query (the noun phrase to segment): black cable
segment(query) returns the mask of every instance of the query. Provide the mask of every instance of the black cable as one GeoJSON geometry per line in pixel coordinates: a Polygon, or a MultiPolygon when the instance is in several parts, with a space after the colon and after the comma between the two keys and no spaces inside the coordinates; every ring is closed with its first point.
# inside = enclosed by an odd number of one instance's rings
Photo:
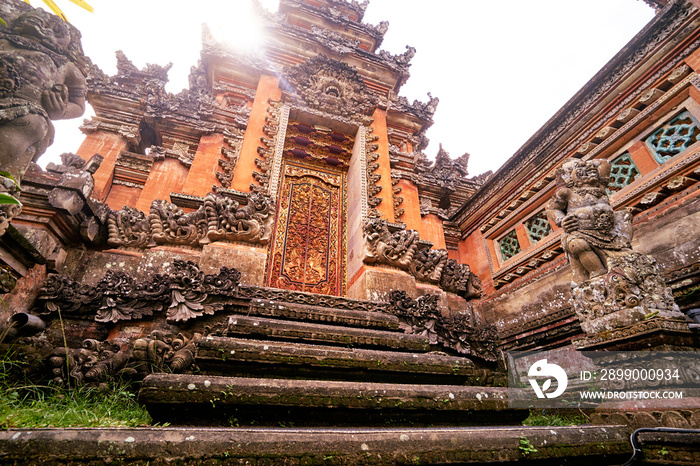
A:
{"type": "Polygon", "coordinates": [[[655,428],[641,428],[637,429],[631,434],[630,438],[630,442],[632,446],[633,450],[633,454],[631,458],[625,463],[621,466],[628,466],[632,465],[636,461],[636,457],[638,453],[642,453],[637,439],[637,435],[642,432],[661,432],[684,433],[693,433],[700,434],[700,429],[685,429],[677,428],[657,427],[655,428]]]}

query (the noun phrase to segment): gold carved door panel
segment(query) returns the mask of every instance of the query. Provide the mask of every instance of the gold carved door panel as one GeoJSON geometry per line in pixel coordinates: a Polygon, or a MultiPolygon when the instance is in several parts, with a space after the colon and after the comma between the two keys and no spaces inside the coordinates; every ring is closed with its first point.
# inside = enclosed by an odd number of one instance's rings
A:
{"type": "Polygon", "coordinates": [[[267,270],[267,285],[272,287],[332,295],[345,295],[346,254],[345,233],[345,194],[346,176],[343,171],[287,162],[284,165],[277,210],[278,214],[267,270]]]}

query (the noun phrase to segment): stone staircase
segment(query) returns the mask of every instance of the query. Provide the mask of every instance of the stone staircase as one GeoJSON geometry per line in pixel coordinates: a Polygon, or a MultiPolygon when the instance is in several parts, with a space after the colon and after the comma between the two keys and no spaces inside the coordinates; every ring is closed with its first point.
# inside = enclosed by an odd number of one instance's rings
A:
{"type": "Polygon", "coordinates": [[[397,317],[381,311],[380,304],[330,297],[317,298],[311,305],[304,293],[288,293],[275,299],[251,298],[247,307],[231,306],[226,329],[199,339],[195,358],[200,374],[151,374],[144,381],[138,395],[156,421],[173,425],[234,426],[453,426],[518,424],[528,415],[527,411],[508,409],[506,389],[484,386],[491,372],[467,358],[436,351],[425,336],[404,333],[397,317]]]}

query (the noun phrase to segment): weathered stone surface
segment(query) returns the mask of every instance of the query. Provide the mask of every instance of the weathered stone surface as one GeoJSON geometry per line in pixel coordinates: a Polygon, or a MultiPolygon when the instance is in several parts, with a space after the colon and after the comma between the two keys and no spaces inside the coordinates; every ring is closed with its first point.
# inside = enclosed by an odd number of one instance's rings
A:
{"type": "Polygon", "coordinates": [[[9,293],[3,296],[4,305],[0,305],[0,318],[20,312],[29,313],[33,306],[39,294],[39,290],[47,275],[46,266],[37,264],[29,270],[27,274],[18,280],[13,290],[9,293]]]}
{"type": "Polygon", "coordinates": [[[406,291],[410,296],[416,293],[415,278],[405,272],[397,270],[393,270],[367,266],[365,265],[360,277],[348,289],[348,296],[357,299],[368,299],[374,301],[381,301],[386,302],[391,291],[396,290],[401,290],[406,291]]]}
{"type": "Polygon", "coordinates": [[[241,272],[241,282],[247,285],[258,286],[262,286],[264,282],[265,265],[267,260],[267,253],[266,249],[255,247],[251,245],[237,244],[233,244],[222,242],[215,242],[204,246],[202,252],[200,263],[201,269],[206,273],[215,273],[222,266],[226,266],[230,268],[235,268],[241,272]]]}
{"type": "Polygon", "coordinates": [[[94,320],[98,322],[117,322],[123,320],[135,320],[165,311],[167,320],[175,323],[212,314],[224,307],[224,301],[231,299],[237,289],[241,274],[237,270],[221,267],[218,273],[205,275],[194,262],[175,259],[172,264],[164,263],[163,267],[168,269],[166,274],[155,273],[146,277],[136,277],[132,274],[117,270],[109,269],[95,286],[81,284],[64,275],[51,274],[42,288],[40,298],[41,314],[51,314],[61,310],[70,315],[88,316],[94,312],[94,320]]]}
{"type": "Polygon", "coordinates": [[[697,332],[690,329],[685,319],[674,319],[656,318],[633,324],[627,327],[620,328],[594,335],[589,335],[583,338],[573,340],[572,344],[579,350],[636,351],[641,347],[647,350],[672,351],[692,351],[700,345],[700,336],[697,332]]]}
{"type": "MultiPolygon", "coordinates": [[[[700,463],[700,444],[698,441],[698,433],[692,432],[639,432],[638,439],[644,460],[652,464],[667,464],[694,465],[700,463]]],[[[697,429],[698,425],[693,428],[697,429]]]]}
{"type": "Polygon", "coordinates": [[[568,464],[611,464],[624,462],[631,455],[627,427],[570,426],[566,427],[506,427],[482,429],[466,428],[413,428],[357,429],[240,428],[216,429],[163,427],[158,428],[82,429],[13,429],[0,432],[0,453],[5,462],[17,461],[26,464],[64,464],[76,461],[98,465],[126,462],[133,464],[202,464],[206,462],[243,462],[253,465],[277,463],[286,464],[320,464],[332,461],[341,464],[371,464],[375,465],[476,463],[492,464],[529,459],[542,461],[548,459],[568,464]],[[538,451],[525,456],[520,448],[522,439],[526,439],[538,451]],[[584,463],[571,462],[576,455],[584,457],[584,463]]]}
{"type": "Polygon", "coordinates": [[[425,294],[414,300],[409,297],[402,291],[393,291],[390,296],[390,301],[392,305],[392,312],[399,317],[402,327],[408,332],[423,335],[428,338],[431,344],[438,344],[464,354],[481,358],[488,361],[496,361],[496,353],[495,349],[497,337],[495,325],[482,323],[470,307],[461,312],[448,310],[441,312],[438,308],[438,295],[425,294]]]}

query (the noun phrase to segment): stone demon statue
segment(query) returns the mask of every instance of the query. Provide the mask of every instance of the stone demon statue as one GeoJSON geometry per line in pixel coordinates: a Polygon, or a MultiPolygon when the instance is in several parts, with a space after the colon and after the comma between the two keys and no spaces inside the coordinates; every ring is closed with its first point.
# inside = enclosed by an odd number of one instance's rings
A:
{"type": "Polygon", "coordinates": [[[562,243],[571,263],[574,285],[607,274],[608,256],[631,251],[630,243],[633,232],[631,215],[627,211],[614,212],[607,197],[606,188],[609,180],[610,166],[608,160],[597,160],[585,162],[575,159],[568,159],[557,172],[560,187],[555,193],[547,208],[550,219],[564,230],[562,243]]]}
{"type": "Polygon", "coordinates": [[[39,9],[34,9],[17,16],[7,28],[0,28],[0,167],[19,181],[32,161],[36,161],[53,141],[54,129],[51,120],[76,118],[83,114],[85,106],[86,84],[84,71],[86,60],[82,51],[79,32],[56,16],[39,9]]]}
{"type": "Polygon", "coordinates": [[[634,252],[630,246],[633,233],[632,216],[628,211],[613,211],[606,192],[610,171],[610,163],[605,160],[584,161],[576,159],[567,159],[557,173],[559,186],[547,208],[549,218],[564,230],[562,244],[572,268],[572,292],[574,308],[585,332],[593,334],[617,328],[629,326],[655,316],[670,318],[685,318],[673,300],[672,292],[665,284],[653,257],[634,252]]]}

